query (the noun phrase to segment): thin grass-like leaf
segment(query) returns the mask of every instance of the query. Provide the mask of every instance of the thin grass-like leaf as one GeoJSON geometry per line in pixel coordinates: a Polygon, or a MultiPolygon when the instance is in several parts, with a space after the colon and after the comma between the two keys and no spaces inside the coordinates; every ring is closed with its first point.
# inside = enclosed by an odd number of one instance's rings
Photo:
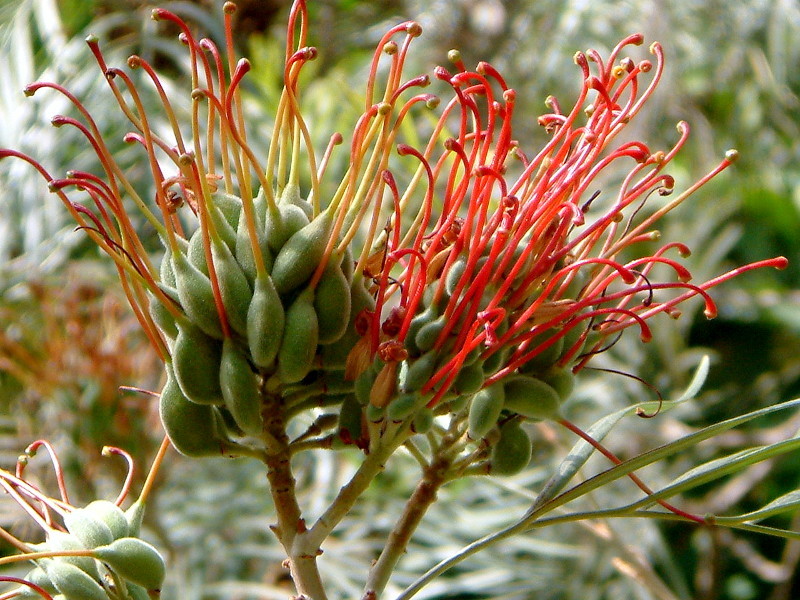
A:
{"type": "MultiPolygon", "coordinates": [[[[710,362],[708,356],[702,356],[690,383],[681,395],[674,400],[660,403],[654,402],[640,403],[618,411],[599,420],[590,427],[587,432],[593,439],[600,441],[625,417],[643,411],[647,414],[657,411],[662,412],[667,412],[682,403],[695,397],[699,392],[707,376],[710,362]]],[[[574,445],[572,449],[559,465],[552,476],[544,486],[528,514],[533,512],[556,496],[585,464],[596,449],[585,441],[581,440],[574,445]]]]}

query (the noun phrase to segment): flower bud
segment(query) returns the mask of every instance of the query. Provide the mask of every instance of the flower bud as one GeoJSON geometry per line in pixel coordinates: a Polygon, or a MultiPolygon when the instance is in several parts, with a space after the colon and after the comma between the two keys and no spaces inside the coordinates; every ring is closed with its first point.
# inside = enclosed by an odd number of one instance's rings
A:
{"type": "Polygon", "coordinates": [[[112,502],[104,500],[97,500],[88,504],[84,509],[89,514],[102,522],[108,527],[112,534],[114,539],[129,536],[129,531],[128,522],[124,512],[121,508],[112,502]]]}
{"type": "Polygon", "coordinates": [[[315,289],[314,306],[318,318],[319,328],[319,344],[324,345],[335,342],[343,336],[349,323],[351,308],[351,294],[350,285],[343,272],[338,260],[330,260],[327,265],[315,289]]]}
{"type": "Polygon", "coordinates": [[[164,430],[175,448],[183,455],[191,457],[218,456],[222,454],[222,442],[218,434],[213,406],[205,404],[198,404],[187,399],[183,394],[174,377],[168,372],[167,381],[161,393],[159,404],[159,413],[164,430]]]}
{"type": "Polygon", "coordinates": [[[68,513],[64,517],[64,523],[67,529],[85,548],[89,549],[108,544],[112,542],[114,538],[110,528],[104,523],[90,512],[82,508],[78,508],[68,513]]]}
{"type": "Polygon", "coordinates": [[[222,404],[222,395],[220,386],[219,375],[221,356],[221,345],[219,341],[208,336],[199,328],[189,323],[184,323],[177,326],[179,332],[172,349],[172,366],[175,380],[184,396],[193,402],[199,404],[222,404]]]}
{"type": "Polygon", "coordinates": [[[313,305],[314,290],[307,288],[292,303],[286,312],[284,334],[278,354],[278,375],[284,384],[295,383],[304,378],[311,370],[316,353],[319,332],[316,312],[313,305]]]}
{"type": "Polygon", "coordinates": [[[533,419],[555,419],[559,417],[559,410],[561,399],[555,389],[540,379],[522,375],[509,378],[503,382],[505,393],[505,409],[533,419]]]}
{"type": "Polygon", "coordinates": [[[310,223],[291,236],[278,253],[273,266],[272,275],[276,288],[281,295],[299,287],[310,277],[319,264],[328,242],[332,220],[331,214],[326,212],[318,216],[310,223]]]}
{"type": "Polygon", "coordinates": [[[222,339],[222,330],[216,306],[210,279],[187,260],[186,256],[180,253],[172,253],[172,262],[176,280],[176,287],[183,310],[191,321],[208,335],[218,339],[222,339]]]}
{"type": "Polygon", "coordinates": [[[74,565],[58,559],[45,561],[44,566],[46,573],[57,590],[68,600],[108,600],[107,594],[98,582],[92,577],[74,565]]]}
{"type": "Polygon", "coordinates": [[[114,571],[126,580],[151,591],[160,590],[166,572],[164,559],[158,551],[150,544],[138,538],[127,537],[116,540],[110,544],[95,549],[95,554],[98,559],[105,563],[114,571]]]}
{"type": "Polygon", "coordinates": [[[251,368],[244,353],[231,338],[227,338],[223,341],[220,372],[220,385],[225,405],[230,412],[237,426],[248,435],[258,436],[264,427],[261,412],[261,399],[258,378],[251,368]]]}
{"type": "Polygon", "coordinates": [[[477,392],[473,397],[470,404],[468,420],[469,424],[468,434],[471,439],[478,440],[484,438],[491,429],[495,426],[503,408],[505,397],[504,388],[502,384],[494,384],[477,392]]]}
{"type": "Polygon", "coordinates": [[[532,443],[529,436],[518,420],[514,419],[504,424],[500,429],[500,438],[493,447],[490,459],[489,473],[493,475],[513,475],[519,473],[529,464],[532,453],[532,443]]]}
{"type": "Polygon", "coordinates": [[[270,276],[265,274],[256,278],[252,300],[248,309],[247,320],[247,339],[252,360],[259,368],[268,369],[272,367],[279,350],[284,332],[285,322],[285,311],[270,276]]]}

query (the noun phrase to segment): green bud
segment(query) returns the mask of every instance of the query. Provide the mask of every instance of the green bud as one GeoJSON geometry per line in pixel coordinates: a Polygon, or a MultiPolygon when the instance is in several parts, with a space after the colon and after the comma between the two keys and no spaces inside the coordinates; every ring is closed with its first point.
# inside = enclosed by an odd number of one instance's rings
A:
{"type": "MultiPolygon", "coordinates": [[[[246,218],[242,211],[237,229],[237,235],[235,251],[235,258],[245,274],[250,284],[253,285],[257,276],[256,263],[246,218]]],[[[258,219],[256,219],[256,229],[258,241],[258,246],[267,272],[271,271],[274,258],[267,242],[266,234],[263,231],[263,226],[259,228],[258,219]]]]}
{"type": "Polygon", "coordinates": [[[479,391],[482,387],[485,379],[483,370],[483,366],[481,362],[474,362],[470,364],[462,366],[452,385],[452,391],[458,395],[471,395],[479,391]]]}
{"type": "Polygon", "coordinates": [[[127,537],[116,540],[110,544],[95,549],[95,556],[103,562],[124,579],[152,591],[159,590],[162,586],[166,571],[164,559],[161,555],[152,545],[138,538],[127,537]]]}
{"type": "Polygon", "coordinates": [[[182,392],[174,377],[168,373],[167,381],[161,393],[159,404],[159,412],[162,424],[166,433],[173,445],[180,453],[190,457],[219,456],[223,453],[223,443],[218,434],[214,407],[207,404],[198,404],[187,399],[182,392]]]}
{"type": "MultiPolygon", "coordinates": [[[[43,589],[51,595],[55,595],[59,593],[42,567],[36,567],[24,575],[23,579],[43,589]]],[[[42,596],[31,588],[27,586],[22,586],[12,591],[16,594],[12,597],[21,600],[42,600],[42,596]]]]}
{"type": "MultiPolygon", "coordinates": [[[[521,373],[535,376],[552,366],[558,360],[562,354],[564,349],[564,339],[562,336],[548,348],[536,355],[530,360],[524,364],[519,369],[521,373]]],[[[551,329],[536,336],[528,343],[527,348],[531,350],[540,344],[559,333],[551,329]]]]}
{"type": "Polygon", "coordinates": [[[310,221],[313,215],[313,208],[310,202],[302,198],[299,187],[295,184],[289,182],[282,191],[278,200],[279,204],[283,206],[295,206],[300,208],[305,214],[310,221]]]}
{"type": "Polygon", "coordinates": [[[225,244],[212,239],[212,250],[216,275],[228,323],[233,330],[243,336],[247,335],[247,314],[253,293],[246,276],[234,257],[230,249],[225,244]]]}
{"type": "Polygon", "coordinates": [[[50,580],[57,590],[68,600],[108,600],[107,594],[98,582],[88,574],[72,564],[59,559],[55,559],[44,562],[44,568],[50,580]]]}
{"type": "Polygon", "coordinates": [[[422,353],[427,352],[433,348],[436,341],[446,324],[445,315],[441,316],[421,326],[414,337],[415,345],[422,353]]]}
{"type": "Polygon", "coordinates": [[[561,399],[555,389],[542,380],[523,375],[507,378],[503,383],[505,391],[505,403],[504,408],[529,418],[538,419],[558,419],[561,399]]]}
{"type": "Polygon", "coordinates": [[[209,216],[216,230],[218,236],[232,252],[236,246],[236,229],[239,218],[238,212],[229,212],[227,216],[218,206],[211,206],[209,212],[209,216]]]}
{"type": "Polygon", "coordinates": [[[529,436],[516,418],[504,424],[500,429],[500,438],[492,448],[489,474],[509,476],[519,473],[529,464],[532,453],[532,443],[529,436]]]}
{"type": "Polygon", "coordinates": [[[505,399],[504,389],[502,384],[494,384],[481,390],[475,394],[471,400],[468,419],[469,425],[468,433],[470,438],[476,440],[484,438],[487,434],[495,425],[502,411],[505,399]]]}
{"type": "Polygon", "coordinates": [[[387,408],[387,418],[392,421],[399,422],[406,420],[408,417],[425,407],[426,403],[430,400],[430,395],[424,395],[417,392],[403,393],[391,400],[387,408]]]}
{"type": "Polygon", "coordinates": [[[321,214],[310,223],[297,232],[285,243],[276,256],[273,268],[272,275],[276,288],[280,294],[284,294],[299,287],[309,278],[320,263],[329,239],[332,222],[332,213],[325,212],[321,214]]]}
{"type": "Polygon", "coordinates": [[[208,265],[205,253],[202,230],[198,228],[190,237],[188,247],[186,252],[186,256],[189,263],[195,267],[207,277],[209,274],[208,265]]]}
{"type": "Polygon", "coordinates": [[[89,511],[83,508],[79,508],[67,513],[64,517],[64,523],[69,533],[73,535],[85,548],[89,549],[108,544],[112,542],[114,538],[110,528],[103,522],[89,511]]]}
{"type": "MultiPolygon", "coordinates": [[[[87,546],[80,542],[77,537],[71,534],[57,530],[48,530],[44,549],[52,551],[87,550],[87,546]]],[[[89,557],[73,556],[75,557],[60,557],[59,560],[68,563],[93,576],[97,574],[97,567],[94,560],[89,557]]]]}
{"type": "Polygon", "coordinates": [[[363,277],[359,275],[354,277],[349,288],[351,299],[350,317],[344,335],[332,343],[320,347],[323,368],[328,369],[341,369],[345,367],[347,357],[351,350],[360,338],[355,328],[355,321],[357,317],[364,309],[373,310],[375,306],[374,299],[365,287],[363,277]]]}
{"type": "Polygon", "coordinates": [[[541,379],[556,391],[561,401],[566,401],[570,397],[575,385],[575,376],[570,369],[554,367],[541,375],[541,379]]]}
{"type": "Polygon", "coordinates": [[[251,358],[256,365],[264,370],[272,367],[279,350],[284,332],[285,322],[285,314],[283,306],[270,276],[266,274],[256,279],[253,297],[248,310],[247,319],[247,337],[251,358]]]}
{"type": "Polygon", "coordinates": [[[415,433],[424,434],[428,432],[433,425],[434,419],[434,412],[431,408],[424,407],[415,414],[412,424],[412,429],[415,433]]]}
{"type": "Polygon", "coordinates": [[[343,336],[349,323],[351,307],[351,292],[349,284],[336,257],[331,257],[321,277],[315,290],[314,305],[317,314],[319,326],[319,344],[324,345],[335,342],[343,336]]]}
{"type": "Polygon", "coordinates": [[[176,383],[180,386],[180,390],[185,397],[197,404],[220,404],[222,400],[222,393],[219,380],[219,375],[221,356],[221,345],[219,341],[208,336],[199,328],[190,323],[178,324],[178,335],[175,340],[172,351],[172,367],[176,383]]]}
{"type": "Polygon", "coordinates": [[[242,200],[237,196],[220,191],[212,193],[212,202],[219,213],[224,219],[225,223],[232,229],[236,227],[242,211],[242,200]]]}
{"type": "MultiPolygon", "coordinates": [[[[174,340],[177,334],[177,328],[175,319],[163,303],[152,293],[148,291],[147,294],[149,314],[160,331],[169,339],[174,340]]],[[[177,290],[162,284],[161,288],[167,295],[175,300],[179,304],[177,290]]]]}
{"type": "Polygon", "coordinates": [[[223,343],[220,372],[220,384],[225,405],[232,415],[235,422],[246,434],[256,436],[262,433],[263,423],[261,412],[261,399],[258,378],[251,368],[244,353],[231,338],[226,338],[223,343]]]}
{"type": "Polygon", "coordinates": [[[125,513],[121,508],[112,502],[104,500],[96,500],[87,505],[84,509],[88,514],[104,523],[110,530],[114,539],[129,536],[129,528],[125,513]]]}
{"type": "Polygon", "coordinates": [[[210,279],[189,262],[183,254],[178,253],[171,256],[176,278],[176,287],[181,305],[190,320],[207,334],[220,340],[223,336],[210,279]]]}
{"type": "Polygon", "coordinates": [[[317,315],[313,305],[314,290],[307,288],[292,303],[286,312],[285,327],[284,334],[278,354],[278,375],[284,384],[295,383],[304,378],[311,370],[316,353],[319,333],[317,315]]]}
{"type": "Polygon", "coordinates": [[[430,379],[433,374],[437,364],[438,354],[435,350],[431,350],[416,359],[408,359],[402,363],[398,378],[399,389],[404,392],[411,392],[421,389],[430,379]]]}
{"type": "Polygon", "coordinates": [[[351,394],[346,396],[341,404],[338,423],[338,429],[339,437],[347,443],[354,443],[361,438],[362,432],[362,407],[354,395],[351,394]]]}
{"type": "Polygon", "coordinates": [[[281,205],[273,209],[268,209],[266,213],[265,228],[265,233],[269,247],[274,253],[278,253],[286,242],[296,233],[311,222],[308,217],[300,207],[292,205],[281,205]]]}

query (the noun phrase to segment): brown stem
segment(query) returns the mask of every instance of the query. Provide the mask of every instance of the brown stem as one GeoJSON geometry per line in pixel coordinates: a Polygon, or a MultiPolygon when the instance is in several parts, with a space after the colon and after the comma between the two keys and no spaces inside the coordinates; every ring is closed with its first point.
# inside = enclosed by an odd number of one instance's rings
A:
{"type": "Polygon", "coordinates": [[[406,549],[411,537],[429,508],[436,500],[438,491],[445,482],[453,460],[446,456],[439,456],[428,466],[424,468],[422,477],[411,496],[406,503],[404,510],[394,527],[380,556],[371,569],[366,584],[362,600],[377,600],[384,589],[398,561],[406,549]]]}
{"type": "Polygon", "coordinates": [[[264,423],[264,438],[267,444],[264,460],[266,466],[269,485],[277,516],[277,524],[271,528],[287,553],[287,564],[299,596],[311,600],[326,600],[326,596],[316,563],[316,554],[302,553],[295,551],[298,545],[293,542],[305,533],[305,525],[297,499],[296,484],[291,468],[291,456],[282,401],[278,396],[271,395],[264,390],[264,408],[262,412],[264,423]]]}

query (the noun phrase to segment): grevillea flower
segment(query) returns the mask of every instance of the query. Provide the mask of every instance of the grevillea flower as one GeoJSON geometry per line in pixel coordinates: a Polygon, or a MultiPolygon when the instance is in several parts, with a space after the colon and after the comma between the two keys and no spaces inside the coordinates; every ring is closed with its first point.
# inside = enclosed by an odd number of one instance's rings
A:
{"type": "MultiPolygon", "coordinates": [[[[301,109],[300,72],[317,54],[307,43],[306,3],[296,0],[289,18],[283,88],[268,149],[249,132],[239,88],[251,65],[233,58],[231,2],[225,5],[226,49],[194,36],[185,23],[167,10],[154,9],[153,18],[176,23],[189,53],[192,89],[182,98],[168,96],[151,65],[138,56],[129,57],[128,68],[145,72],[138,85],[128,71],[107,65],[96,39],[87,40],[116,102],[133,127],[125,140],[139,145],[155,185],[155,207],[140,195],[105,146],[94,119],[76,98],[56,83],[31,83],[29,95],[48,87],[69,97],[80,116],[55,116],[53,125],[79,128],[99,157],[103,173],[72,172],[53,178],[34,159],[6,149],[0,156],[21,156],[39,169],[82,228],[113,258],[135,314],[167,365],[168,377],[161,401],[162,420],[174,444],[186,454],[249,454],[280,439],[264,432],[308,408],[339,407],[324,424],[335,431],[317,445],[355,444],[369,451],[402,428],[411,433],[427,430],[436,414],[463,415],[468,440],[525,446],[510,428],[522,418],[558,418],[560,404],[571,390],[572,376],[630,326],[647,342],[652,337],[647,320],[661,313],[678,318],[681,303],[699,295],[710,318],[718,311],[707,290],[745,271],[763,266],[784,267],[784,257],[752,263],[698,284],[681,260],[690,250],[680,241],[665,242],[656,250],[658,220],[732,163],[735,151],[684,192],[675,193],[667,167],[688,139],[689,126],[680,122],[676,145],[662,152],[620,135],[657,88],[664,65],[661,46],[650,46],[651,59],[635,60],[624,53],[644,42],[640,34],[623,39],[606,58],[593,51],[574,56],[582,88],[570,110],[551,97],[539,122],[550,137],[539,151],[514,138],[515,91],[489,63],[469,69],[454,50],[450,68],[437,67],[431,76],[404,76],[404,63],[421,26],[407,21],[388,30],[378,45],[367,76],[364,111],[347,135],[332,134],[328,147],[318,156],[301,109]],[[160,268],[145,251],[130,212],[141,212],[165,245],[160,268]],[[137,86],[153,85],[170,128],[167,135],[158,135],[137,86]],[[333,152],[349,152],[347,171],[337,175],[327,168],[333,152]],[[610,192],[606,173],[619,168],[626,174],[617,188],[610,192]],[[178,123],[172,103],[190,108],[190,123],[178,123]],[[88,195],[88,204],[73,199],[76,190],[88,195]],[[435,95],[423,90],[433,82],[442,90],[435,95]],[[658,208],[642,210],[654,197],[658,208]]],[[[517,471],[530,458],[530,446],[513,465],[501,451],[483,465],[496,474],[517,471]]]]}

